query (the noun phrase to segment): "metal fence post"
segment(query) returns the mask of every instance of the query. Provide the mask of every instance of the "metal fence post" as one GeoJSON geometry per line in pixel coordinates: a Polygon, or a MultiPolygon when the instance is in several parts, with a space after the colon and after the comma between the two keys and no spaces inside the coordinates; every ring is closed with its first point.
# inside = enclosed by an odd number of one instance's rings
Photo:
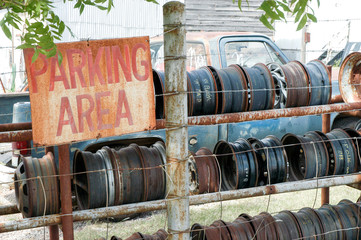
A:
{"type": "Polygon", "coordinates": [[[59,167],[59,172],[60,190],[61,206],[62,212],[61,210],[62,217],[61,217],[63,236],[63,240],[70,240],[74,239],[73,226],[72,206],[71,191],[71,177],[69,153],[69,144],[63,145],[58,145],[59,167]]]}
{"type": "Polygon", "coordinates": [[[163,7],[164,29],[165,83],[165,100],[166,138],[167,164],[167,173],[170,178],[167,182],[167,194],[168,230],[170,239],[189,239],[189,208],[188,165],[187,161],[188,151],[188,145],[187,140],[188,136],[187,121],[187,99],[186,64],[185,21],[185,4],[174,1],[166,3],[163,7]]]}
{"type": "MultiPolygon", "coordinates": [[[[323,114],[322,117],[322,132],[326,133],[330,132],[330,114],[323,114]]],[[[321,205],[330,203],[329,202],[329,187],[326,187],[321,189],[321,205]]]]}

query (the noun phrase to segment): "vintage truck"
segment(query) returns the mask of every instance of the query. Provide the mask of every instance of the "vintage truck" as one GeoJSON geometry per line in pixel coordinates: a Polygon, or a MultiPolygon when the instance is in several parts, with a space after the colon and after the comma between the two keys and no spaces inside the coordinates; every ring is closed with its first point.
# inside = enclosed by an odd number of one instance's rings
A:
{"type": "MultiPolygon", "coordinates": [[[[239,64],[243,66],[250,67],[257,63],[262,63],[266,64],[274,62],[281,64],[289,63],[289,60],[268,36],[252,33],[239,33],[235,32],[229,33],[222,32],[218,33],[212,32],[210,33],[187,33],[187,70],[192,70],[197,69],[202,66],[209,65],[219,69],[229,66],[231,64],[239,64]]],[[[188,128],[189,150],[195,152],[201,147],[207,147],[212,150],[215,144],[220,140],[234,141],[241,137],[246,138],[253,137],[262,138],[268,135],[274,135],[277,137],[281,137],[287,133],[302,134],[311,130],[321,130],[321,116],[308,116],[304,117],[283,118],[239,123],[202,126],[191,126],[188,128]]],[[[91,140],[71,144],[71,150],[70,157],[72,162],[76,150],[85,150],[94,152],[104,146],[123,146],[132,143],[136,143],[140,145],[150,145],[160,140],[165,142],[165,129],[149,131],[91,140]]],[[[8,123],[12,122],[13,103],[29,101],[29,96],[27,92],[22,93],[10,94],[4,94],[0,95],[0,101],[1,105],[0,110],[0,123],[8,123]]],[[[151,46],[152,68],[159,70],[163,70],[163,43],[162,38],[155,38],[151,40],[151,46]]],[[[44,148],[32,149],[32,155],[40,157],[44,155],[44,148]]],[[[344,118],[336,118],[335,113],[331,120],[344,121],[344,118]]],[[[337,85],[333,84],[333,88],[338,91],[337,85]]]]}

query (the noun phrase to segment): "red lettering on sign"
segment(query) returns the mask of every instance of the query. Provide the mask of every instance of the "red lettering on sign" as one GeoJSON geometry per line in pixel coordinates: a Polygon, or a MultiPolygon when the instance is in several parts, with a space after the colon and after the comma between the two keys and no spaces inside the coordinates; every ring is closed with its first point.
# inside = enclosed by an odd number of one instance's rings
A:
{"type": "Polygon", "coordinates": [[[106,59],[105,57],[107,69],[108,83],[113,83],[112,67],[111,60],[111,54],[110,47],[105,47],[105,53],[106,59]]]}
{"type": "Polygon", "coordinates": [[[104,51],[104,47],[100,47],[98,50],[96,58],[95,57],[95,62],[93,62],[93,57],[92,52],[90,48],[87,48],[88,60],[88,64],[89,76],[90,86],[94,86],[94,79],[95,75],[96,75],[101,85],[105,85],[105,81],[100,68],[99,63],[100,62],[104,51]]]}
{"type": "Polygon", "coordinates": [[[119,127],[120,123],[120,121],[122,118],[126,118],[128,119],[128,123],[129,125],[133,125],[133,121],[129,106],[125,91],[123,90],[119,90],[118,101],[117,107],[115,127],[119,127]],[[123,106],[124,104],[125,111],[123,114],[123,106]]]}
{"type": "Polygon", "coordinates": [[[110,129],[114,126],[111,124],[104,124],[103,121],[103,117],[104,115],[108,115],[110,111],[109,109],[102,109],[101,104],[101,99],[102,97],[106,97],[111,95],[111,92],[109,91],[105,92],[103,92],[97,93],[95,95],[96,100],[97,116],[97,120],[98,120],[97,124],[98,130],[110,129]]]}
{"type": "Polygon", "coordinates": [[[79,127],[79,132],[84,132],[84,117],[86,120],[90,131],[94,131],[94,126],[91,118],[91,114],[94,109],[94,101],[90,94],[82,94],[84,95],[80,95],[76,96],[77,102],[78,117],[79,127]],[[89,106],[89,108],[85,111],[83,111],[83,99],[84,99],[88,100],[89,106]]]}
{"type": "MultiPolygon", "coordinates": [[[[35,69],[35,65],[33,62],[30,66],[31,82],[32,91],[33,93],[37,93],[38,89],[37,90],[37,85],[36,76],[42,75],[43,74],[47,71],[48,65],[48,63],[45,56],[41,54],[38,57],[38,59],[41,59],[43,64],[42,68],[38,70],[35,69]]],[[[29,54],[28,61],[31,62],[31,58],[29,54]]]]}
{"type": "Polygon", "coordinates": [[[54,83],[57,81],[62,81],[65,88],[65,89],[69,89],[70,88],[69,86],[68,79],[67,79],[63,63],[60,67],[59,65],[57,57],[52,57],[51,60],[51,65],[50,82],[49,91],[53,91],[54,89],[54,83]],[[60,75],[55,75],[56,71],[56,66],[57,66],[60,72],[60,75]]]}
{"type": "Polygon", "coordinates": [[[144,75],[140,75],[138,72],[137,65],[137,53],[138,49],[142,49],[145,52],[147,50],[146,46],[142,43],[137,43],[132,49],[132,67],[135,78],[140,81],[144,81],[148,79],[150,67],[148,61],[144,60],[141,60],[141,66],[145,67],[144,68],[144,75]]]}
{"type": "Polygon", "coordinates": [[[119,81],[119,67],[118,63],[119,63],[123,71],[126,81],[130,82],[131,81],[132,81],[131,75],[131,71],[130,66],[131,68],[130,58],[129,47],[128,45],[124,45],[124,47],[125,61],[121,53],[119,46],[112,46],[112,51],[114,70],[115,78],[115,82],[118,83],[119,81]]]}
{"type": "MultiPolygon", "coordinates": [[[[85,66],[86,62],[85,54],[81,50],[77,49],[68,49],[67,52],[67,56],[69,68],[70,78],[71,84],[71,88],[76,88],[75,72],[76,74],[77,72],[82,88],[86,87],[86,83],[83,75],[82,68],[85,66]],[[82,61],[75,66],[74,61],[74,57],[75,54],[80,55],[82,61]]],[[[77,58],[75,58],[75,59],[79,59],[77,58]]]]}
{"type": "Polygon", "coordinates": [[[76,133],[77,133],[77,129],[75,125],[74,119],[70,104],[68,97],[62,97],[61,100],[60,110],[60,114],[58,124],[57,135],[55,136],[61,136],[63,127],[65,125],[70,125],[73,134],[76,133]],[[66,120],[64,120],[65,111],[66,113],[67,111],[68,119],[66,120]]]}

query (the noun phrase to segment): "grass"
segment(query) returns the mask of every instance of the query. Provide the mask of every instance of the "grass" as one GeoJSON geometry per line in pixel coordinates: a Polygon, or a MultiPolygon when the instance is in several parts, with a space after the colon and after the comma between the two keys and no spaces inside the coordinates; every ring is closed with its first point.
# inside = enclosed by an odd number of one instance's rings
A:
{"type": "MultiPolygon", "coordinates": [[[[306,207],[311,207],[320,208],[320,201],[321,189],[313,190],[301,191],[297,192],[280,194],[276,195],[258,197],[243,199],[228,201],[220,203],[213,203],[190,207],[190,220],[191,224],[195,223],[199,223],[203,225],[209,225],[214,221],[220,219],[226,221],[232,221],[243,212],[253,216],[265,211],[272,213],[276,213],[285,210],[297,210],[306,207]],[[269,202],[269,207],[267,208],[269,202]]],[[[91,221],[83,223],[79,223],[75,225],[75,239],[98,239],[102,237],[106,237],[108,228],[108,239],[114,235],[126,239],[135,232],[139,232],[147,234],[152,234],[161,228],[167,228],[167,221],[166,210],[147,214],[132,220],[117,222],[111,222],[107,223],[103,221],[91,221]]],[[[360,191],[346,186],[338,186],[330,188],[330,204],[336,204],[343,199],[348,199],[355,202],[360,195],[360,191]]]]}

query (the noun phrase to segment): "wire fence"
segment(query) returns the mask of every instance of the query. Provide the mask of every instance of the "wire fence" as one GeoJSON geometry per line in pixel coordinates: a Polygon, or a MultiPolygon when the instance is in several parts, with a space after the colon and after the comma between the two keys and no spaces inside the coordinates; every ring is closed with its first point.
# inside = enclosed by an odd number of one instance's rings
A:
{"type": "MultiPolygon", "coordinates": [[[[104,173],[107,179],[109,172],[119,172],[130,175],[138,171],[157,169],[162,169],[167,178],[167,185],[175,185],[165,169],[172,164],[180,164],[185,161],[189,161],[190,158],[200,159],[206,157],[212,157],[216,158],[219,169],[220,169],[218,157],[231,156],[239,154],[245,154],[256,150],[253,149],[242,151],[237,151],[232,153],[190,156],[185,159],[180,159],[163,164],[151,167],[137,168],[110,168],[91,171],[83,171],[67,174],[57,174],[46,176],[40,176],[5,182],[0,182],[0,185],[11,184],[35,180],[39,182],[45,199],[47,198],[46,193],[45,183],[50,178],[54,178],[59,179],[60,177],[69,176],[73,177],[79,175],[94,173],[104,173]]],[[[349,140],[354,142],[357,153],[355,157],[361,160],[360,155],[360,149],[358,145],[359,141],[361,141],[361,137],[352,137],[348,138],[331,139],[319,141],[312,141],[309,143],[301,143],[289,144],[278,146],[257,148],[257,150],[265,150],[267,157],[267,173],[268,181],[265,186],[274,186],[271,183],[271,173],[269,163],[269,149],[283,149],[289,147],[308,145],[312,145],[315,153],[316,151],[316,144],[330,142],[349,140]]],[[[264,91],[276,91],[280,88],[270,88],[268,89],[229,90],[219,91],[190,91],[155,94],[155,97],[163,97],[176,94],[230,93],[237,93],[235,92],[246,93],[264,91]]],[[[314,238],[336,232],[344,232],[348,231],[359,230],[361,226],[356,226],[351,228],[344,228],[325,232],[321,234],[315,234],[310,236],[306,236],[298,239],[303,239],[314,238]]],[[[331,88],[331,86],[288,87],[283,88],[286,90],[295,90],[325,88],[331,88]]],[[[282,220],[277,220],[264,224],[260,224],[259,228],[255,229],[255,233],[253,238],[256,238],[257,234],[272,224],[282,220]]],[[[313,178],[302,181],[307,184],[309,180],[321,180],[334,178],[335,176],[317,176],[313,178]]],[[[106,201],[105,210],[111,207],[109,203],[109,188],[107,180],[106,183],[106,201]]],[[[319,195],[319,188],[317,183],[316,190],[312,207],[314,208],[319,195]]],[[[268,198],[265,211],[268,212],[272,202],[271,194],[268,194],[268,198]]],[[[211,57],[219,54],[193,54],[192,57],[211,57]]],[[[190,230],[178,232],[173,230],[172,234],[190,233],[199,231],[200,230],[190,230]]],[[[42,217],[45,223],[46,210],[50,207],[45,204],[49,201],[45,200],[44,205],[44,212],[42,217]]],[[[220,214],[219,218],[222,219],[223,205],[223,201],[220,194],[220,214]]],[[[108,239],[110,230],[109,222],[107,222],[105,238],[108,239]]],[[[340,21],[361,20],[361,19],[326,20],[321,19],[318,21],[340,21]]],[[[307,50],[306,52],[314,53],[317,52],[323,53],[326,50],[320,49],[318,50],[307,50]]],[[[174,198],[159,200],[166,205],[170,201],[178,198],[174,198]]],[[[340,113],[345,113],[355,111],[360,111],[361,109],[354,109],[352,110],[340,111],[340,113]]],[[[225,223],[224,226],[216,227],[220,229],[229,227],[232,223],[225,223]]],[[[22,150],[38,150],[39,147],[22,148],[22,150]]],[[[316,155],[316,173],[318,173],[319,160],[316,155]]],[[[15,73],[13,72],[1,72],[0,77],[6,75],[15,73]]],[[[1,113],[0,117],[13,115],[13,113],[1,113]]],[[[151,40],[163,35],[163,33],[150,37],[151,40]]],[[[11,46],[2,46],[0,49],[9,49],[14,48],[11,46]]],[[[59,216],[74,216],[74,212],[71,214],[59,214],[59,216]]],[[[283,49],[287,51],[300,51],[295,49],[283,49]]],[[[43,238],[46,239],[46,230],[44,226],[44,233],[43,238]]],[[[347,174],[349,175],[359,175],[359,172],[347,174]]],[[[158,57],[158,60],[165,60],[165,57],[158,57]]],[[[360,214],[357,215],[357,223],[359,223],[360,214]]],[[[12,174],[14,173],[2,172],[0,171],[1,174],[12,174]]],[[[178,197],[179,198],[188,198],[190,195],[178,197]]],[[[16,73],[26,73],[26,71],[16,71],[16,73]]],[[[352,86],[359,86],[359,83],[353,83],[352,86]]],[[[222,180],[222,173],[220,170],[220,181],[222,180]]],[[[81,150],[73,147],[72,151],[81,150]]],[[[255,220],[248,220],[247,223],[251,223],[255,220]]],[[[188,127],[195,125],[186,125],[181,127],[188,127]]],[[[273,215],[282,212],[272,212],[273,215]]],[[[164,224],[165,229],[167,224],[165,219],[164,224]]],[[[0,103],[0,107],[7,106],[0,103]]],[[[170,130],[174,128],[165,128],[165,130],[170,130]]],[[[291,210],[298,211],[303,208],[291,210]]],[[[24,113],[30,114],[30,111],[24,113]]],[[[221,193],[221,187],[218,192],[221,193]]],[[[168,197],[168,193],[166,193],[166,198],[168,197]]],[[[339,176],[347,176],[345,175],[336,175],[339,176]]],[[[12,148],[11,152],[15,152],[12,148]]],[[[219,185],[223,184],[220,182],[219,185]]],[[[52,146],[56,147],[57,145],[52,146]]]]}

